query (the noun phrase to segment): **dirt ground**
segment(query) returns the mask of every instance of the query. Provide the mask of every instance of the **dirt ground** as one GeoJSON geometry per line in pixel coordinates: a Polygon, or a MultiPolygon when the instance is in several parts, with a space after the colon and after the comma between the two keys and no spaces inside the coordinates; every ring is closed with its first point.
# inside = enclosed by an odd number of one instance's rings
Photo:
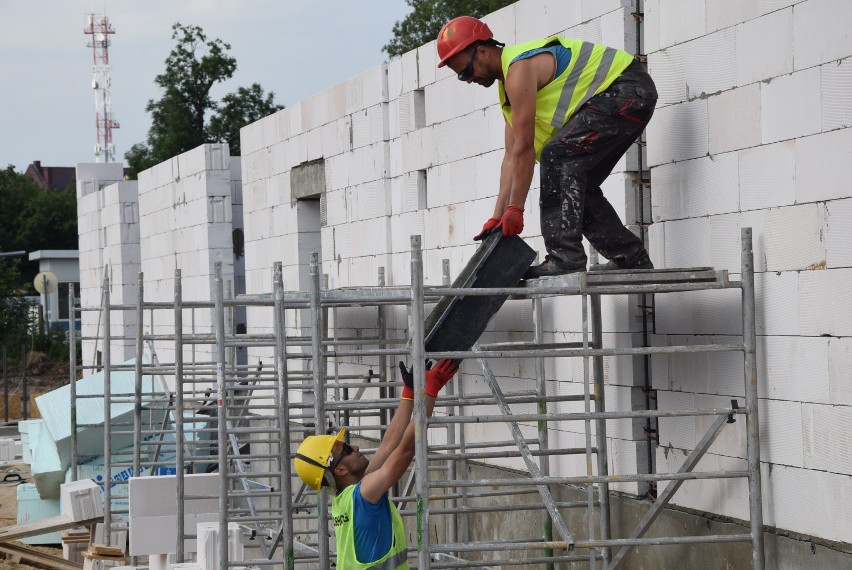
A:
{"type": "MultiPolygon", "coordinates": [[[[14,525],[17,521],[17,501],[16,488],[20,481],[0,483],[0,527],[14,525]]],[[[8,475],[18,473],[25,482],[31,482],[29,465],[23,464],[12,464],[0,465],[0,482],[8,475]]],[[[26,570],[32,570],[50,568],[49,566],[30,564],[23,562],[15,562],[11,560],[0,558],[0,570],[11,570],[15,569],[26,570]]],[[[62,548],[36,545],[31,545],[28,547],[55,556],[62,557],[62,548]]],[[[24,546],[29,546],[15,541],[13,544],[24,546]]],[[[4,556],[0,552],[0,557],[4,556]]]]}

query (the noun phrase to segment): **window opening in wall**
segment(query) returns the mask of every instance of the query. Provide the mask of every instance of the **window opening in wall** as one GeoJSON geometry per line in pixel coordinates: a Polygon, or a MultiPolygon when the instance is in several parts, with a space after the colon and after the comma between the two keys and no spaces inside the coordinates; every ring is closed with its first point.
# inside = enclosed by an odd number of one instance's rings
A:
{"type": "Polygon", "coordinates": [[[420,129],[426,127],[425,112],[425,93],[424,89],[418,89],[413,92],[413,104],[414,126],[415,129],[420,129]]]}
{"type": "Polygon", "coordinates": [[[416,182],[417,186],[417,197],[418,209],[425,209],[427,206],[427,185],[428,179],[427,174],[427,170],[418,170],[416,174],[417,176],[416,182]]]}

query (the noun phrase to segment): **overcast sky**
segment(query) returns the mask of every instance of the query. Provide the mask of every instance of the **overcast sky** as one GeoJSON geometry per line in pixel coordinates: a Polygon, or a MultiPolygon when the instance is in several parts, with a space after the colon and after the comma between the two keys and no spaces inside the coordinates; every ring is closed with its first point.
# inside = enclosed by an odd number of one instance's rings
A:
{"type": "Polygon", "coordinates": [[[214,88],[214,99],[255,82],[274,94],[276,103],[288,105],[366,71],[387,59],[381,48],[389,41],[393,24],[407,15],[411,8],[402,0],[169,0],[31,0],[27,2],[0,0],[0,52],[3,72],[0,87],[0,169],[10,164],[22,173],[33,160],[41,160],[43,166],[74,166],[79,162],[94,162],[95,124],[95,101],[92,89],[92,51],[83,32],[87,13],[107,14],[115,30],[109,50],[112,82],[111,96],[113,115],[121,127],[113,132],[117,160],[135,143],[145,141],[151,118],[144,110],[148,100],[161,97],[152,79],[165,70],[164,61],[175,44],[170,35],[173,23],[202,26],[209,39],[218,38],[229,44],[238,66],[233,79],[214,88]]]}

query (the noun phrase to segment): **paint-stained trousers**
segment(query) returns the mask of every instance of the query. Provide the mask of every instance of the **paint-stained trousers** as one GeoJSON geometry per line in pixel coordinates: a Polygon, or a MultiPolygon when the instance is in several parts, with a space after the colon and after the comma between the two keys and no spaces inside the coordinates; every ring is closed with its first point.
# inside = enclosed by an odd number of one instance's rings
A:
{"type": "Polygon", "coordinates": [[[548,255],[565,268],[585,268],[587,260],[582,244],[583,235],[604,256],[622,266],[628,267],[646,253],[639,238],[626,228],[612,206],[605,198],[600,187],[620,159],[639,136],[652,116],[658,95],[653,81],[640,62],[634,61],[605,91],[593,97],[574,114],[560,131],[543,148],[540,159],[541,187],[540,193],[541,227],[548,255]]]}

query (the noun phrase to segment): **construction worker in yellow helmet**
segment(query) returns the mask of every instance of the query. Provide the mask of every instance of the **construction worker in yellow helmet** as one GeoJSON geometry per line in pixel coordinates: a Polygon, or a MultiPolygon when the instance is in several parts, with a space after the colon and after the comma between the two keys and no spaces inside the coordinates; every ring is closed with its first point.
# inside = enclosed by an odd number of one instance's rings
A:
{"type": "Polygon", "coordinates": [[[540,164],[540,222],[547,255],[543,263],[530,268],[524,278],[529,279],[585,271],[587,259],[582,242],[583,236],[610,261],[603,269],[654,269],[643,242],[627,229],[602,192],[601,185],[643,130],[652,116],[659,95],[643,64],[626,51],[573,38],[553,36],[507,46],[495,40],[487,24],[471,16],[461,16],[446,23],[437,37],[438,67],[450,67],[461,81],[488,87],[497,82],[500,107],[505,119],[505,148],[495,209],[475,240],[497,230],[507,237],[520,234],[524,226],[524,208],[537,160],[540,164]]]}
{"type": "MultiPolygon", "coordinates": [[[[413,406],[413,372],[400,362],[400,369],[404,385],[397,409],[375,454],[369,460],[360,451],[357,445],[351,446],[344,441],[346,431],[344,427],[335,435],[308,436],[299,447],[294,459],[295,467],[300,478],[308,485],[318,491],[326,485],[336,493],[331,507],[337,548],[337,568],[344,570],[387,570],[408,569],[407,554],[407,543],[401,517],[389,499],[388,490],[402,478],[414,458],[414,425],[411,421],[413,406]]],[[[458,370],[458,364],[450,360],[442,360],[426,371],[425,383],[426,413],[431,416],[438,393],[458,370]]]]}

